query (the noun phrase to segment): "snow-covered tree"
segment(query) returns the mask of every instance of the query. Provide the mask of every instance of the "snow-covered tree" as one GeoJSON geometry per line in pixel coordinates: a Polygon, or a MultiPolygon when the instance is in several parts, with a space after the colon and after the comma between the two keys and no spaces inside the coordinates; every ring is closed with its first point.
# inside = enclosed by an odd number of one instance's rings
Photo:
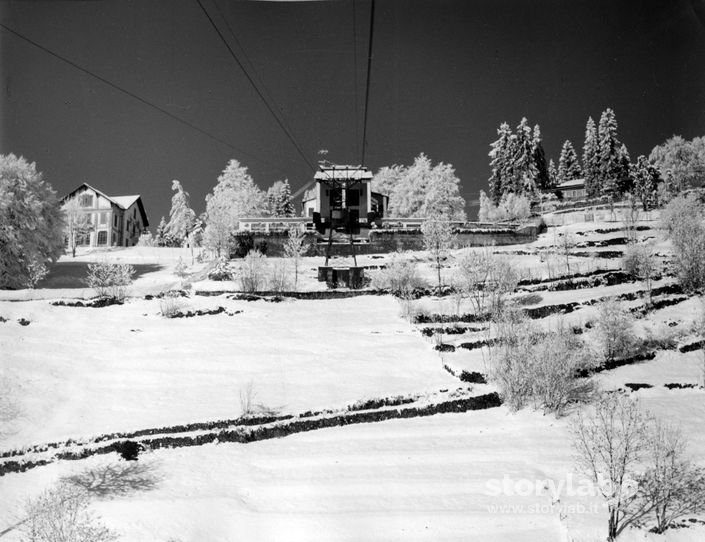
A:
{"type": "Polygon", "coordinates": [[[615,197],[628,182],[628,167],[625,167],[626,149],[619,140],[617,120],[613,110],[609,108],[602,113],[598,127],[599,145],[599,173],[603,184],[601,194],[615,197]]]}
{"type": "Polygon", "coordinates": [[[540,129],[540,125],[536,124],[533,131],[532,146],[533,161],[536,168],[535,184],[539,189],[543,189],[551,187],[551,178],[548,165],[546,159],[545,152],[543,148],[540,129]]]}
{"type": "Polygon", "coordinates": [[[294,285],[296,291],[298,280],[299,269],[302,258],[308,250],[309,246],[306,242],[306,234],[302,229],[297,228],[289,230],[287,239],[283,247],[285,256],[291,259],[294,264],[294,272],[295,276],[294,285]]]}
{"type": "Polygon", "coordinates": [[[395,191],[403,176],[405,168],[402,166],[395,165],[391,166],[385,166],[379,169],[377,173],[373,176],[371,183],[371,190],[389,196],[395,191]]]}
{"type": "Polygon", "coordinates": [[[678,135],[674,135],[662,144],[655,147],[651,152],[649,158],[650,162],[656,166],[665,178],[667,170],[671,171],[678,192],[689,186],[700,186],[705,180],[705,137],[697,137],[689,141],[678,135]]]}
{"type": "Polygon", "coordinates": [[[63,209],[65,216],[65,236],[68,243],[68,247],[74,258],[76,254],[76,249],[81,239],[91,231],[92,227],[88,214],[81,212],[77,197],[73,197],[64,205],[63,209]]]}
{"type": "Polygon", "coordinates": [[[267,213],[273,217],[292,217],[295,213],[294,206],[291,199],[291,189],[287,178],[283,181],[277,181],[268,189],[266,194],[267,208],[267,213]]]}
{"type": "Polygon", "coordinates": [[[649,163],[648,159],[644,155],[640,155],[637,159],[636,163],[632,169],[633,189],[635,195],[640,200],[645,211],[655,208],[659,205],[658,196],[658,188],[661,181],[658,169],[649,163]]]}
{"type": "Polygon", "coordinates": [[[558,172],[553,159],[550,159],[548,168],[549,182],[549,187],[555,187],[558,183],[558,172]]]}
{"type": "Polygon", "coordinates": [[[573,146],[570,140],[566,140],[563,145],[560,155],[558,169],[558,184],[581,178],[582,172],[578,158],[573,146]]]}
{"type": "Polygon", "coordinates": [[[256,185],[244,166],[232,158],[223,171],[211,193],[206,196],[206,219],[205,242],[208,247],[215,250],[219,255],[228,248],[231,234],[239,228],[239,218],[262,216],[266,209],[266,196],[256,185]]]}
{"type": "Polygon", "coordinates": [[[514,189],[509,191],[519,194],[524,194],[530,197],[537,191],[537,182],[538,170],[534,159],[532,131],[527,119],[523,117],[516,129],[515,138],[513,164],[513,185],[514,189]]]}
{"type": "Polygon", "coordinates": [[[172,200],[169,223],[166,226],[166,234],[176,239],[179,243],[183,245],[187,238],[189,233],[193,227],[196,215],[189,205],[189,195],[183,188],[181,184],[178,180],[172,180],[172,191],[176,192],[172,195],[172,200]]]}
{"type": "Polygon", "coordinates": [[[29,163],[23,158],[10,154],[0,156],[0,255],[0,288],[23,288],[33,281],[38,270],[45,269],[47,264],[58,259],[63,251],[64,219],[56,194],[49,183],[43,180],[41,172],[37,171],[34,163],[29,163]]]}
{"type": "Polygon", "coordinates": [[[398,169],[400,175],[389,195],[389,215],[393,217],[424,217],[440,214],[448,220],[465,220],[465,201],[459,192],[459,181],[451,164],[440,163],[433,167],[431,160],[425,154],[421,153],[411,166],[398,169]]]}
{"type": "Polygon", "coordinates": [[[509,178],[513,175],[511,171],[512,166],[513,146],[512,130],[506,122],[501,124],[497,131],[498,139],[490,145],[491,149],[489,153],[490,161],[491,175],[489,181],[489,193],[490,197],[495,204],[499,203],[503,194],[509,189],[509,178]]]}
{"type": "Polygon", "coordinates": [[[545,156],[542,146],[540,129],[538,125],[532,130],[526,118],[522,118],[514,134],[507,123],[503,123],[498,130],[498,139],[490,145],[490,161],[491,175],[489,181],[490,197],[494,203],[498,204],[504,194],[513,193],[533,198],[538,188],[545,186],[549,179],[545,156]]]}
{"type": "Polygon", "coordinates": [[[424,244],[432,259],[437,271],[438,285],[439,291],[442,285],[441,270],[442,264],[448,255],[455,239],[451,225],[447,218],[441,217],[428,217],[422,224],[421,228],[423,235],[424,244]]]}
{"type": "Polygon", "coordinates": [[[600,167],[599,142],[596,124],[593,119],[589,117],[586,125],[584,145],[583,144],[582,167],[586,190],[588,197],[596,197],[600,195],[602,191],[602,186],[600,174],[600,167]]]}
{"type": "Polygon", "coordinates": [[[157,246],[164,246],[167,234],[167,224],[164,216],[162,216],[156,231],[155,239],[157,246]]]}

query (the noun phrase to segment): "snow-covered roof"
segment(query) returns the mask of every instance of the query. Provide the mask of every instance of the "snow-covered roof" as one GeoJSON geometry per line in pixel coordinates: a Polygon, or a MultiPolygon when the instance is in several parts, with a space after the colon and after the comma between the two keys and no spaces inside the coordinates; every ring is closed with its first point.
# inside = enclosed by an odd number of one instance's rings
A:
{"type": "Polygon", "coordinates": [[[140,195],[130,195],[126,196],[109,196],[111,200],[124,209],[128,208],[137,201],[140,197],[140,195]]]}
{"type": "Polygon", "coordinates": [[[321,166],[320,170],[315,173],[314,179],[318,181],[333,180],[338,180],[342,181],[349,180],[372,180],[372,172],[365,167],[361,166],[342,166],[334,165],[332,166],[321,166]]]}
{"type": "Polygon", "coordinates": [[[560,184],[555,187],[557,189],[577,189],[584,188],[585,184],[585,178],[580,178],[578,179],[574,179],[564,182],[560,184]]]}

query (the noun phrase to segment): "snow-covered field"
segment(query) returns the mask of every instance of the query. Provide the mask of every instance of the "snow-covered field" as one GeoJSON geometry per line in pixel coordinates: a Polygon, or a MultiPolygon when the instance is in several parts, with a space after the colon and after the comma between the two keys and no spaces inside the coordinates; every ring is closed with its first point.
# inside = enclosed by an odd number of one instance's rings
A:
{"type": "MultiPolygon", "coordinates": [[[[173,272],[179,259],[192,264],[189,250],[131,248],[64,258],[62,269],[35,291],[0,291],[0,361],[5,391],[15,404],[20,416],[0,433],[0,451],[31,444],[168,425],[239,417],[242,412],[241,393],[253,389],[253,401],[284,413],[341,408],[364,399],[432,393],[465,385],[442,368],[486,372],[482,349],[438,354],[432,341],[402,317],[400,304],[389,295],[330,300],[241,301],[223,295],[180,298],[184,310],[226,308],[226,313],[169,320],[160,315],[160,300],[143,298],[184,284],[173,272]],[[92,292],[79,282],[87,262],[105,260],[136,264],[139,273],[125,305],[96,308],[52,306],[49,300],[91,297],[92,292]]],[[[604,541],[607,514],[600,498],[591,495],[551,494],[551,484],[579,483],[569,436],[570,417],[558,419],[529,410],[513,413],[501,408],[330,428],[247,444],[223,443],[148,452],[134,464],[119,460],[115,453],[68,461],[0,476],[0,539],[19,540],[19,529],[6,530],[22,520],[22,502],[65,477],[91,478],[102,490],[91,506],[124,540],[138,541],[420,540],[604,541]],[[525,484],[512,494],[493,491],[506,480],[525,484]]],[[[705,389],[667,390],[664,383],[699,384],[702,380],[702,353],[663,349],[653,360],[602,372],[596,377],[604,389],[622,388],[625,383],[645,383],[654,386],[631,394],[657,415],[682,424],[694,460],[705,466],[705,389]]],[[[620,233],[597,234],[594,230],[619,227],[619,223],[566,223],[529,245],[501,247],[521,268],[530,269],[533,278],[555,272],[535,252],[554,241],[556,232],[587,232],[575,241],[607,239],[620,233]]],[[[637,324],[641,330],[677,321],[684,341],[693,338],[686,329],[698,316],[702,305],[693,299],[652,312],[637,324]]],[[[550,305],[639,291],[643,286],[635,283],[540,293],[539,305],[550,305]]],[[[692,541],[705,539],[705,525],[654,534],[628,532],[619,540],[692,541]]],[[[192,290],[237,290],[237,283],[204,281],[205,263],[190,265],[192,290]]],[[[619,267],[618,260],[571,257],[571,268],[582,271],[619,267]]],[[[325,289],[314,277],[319,258],[305,259],[301,290],[325,289]]],[[[417,306],[431,312],[455,313],[452,300],[423,298],[417,306]]],[[[597,316],[593,305],[563,316],[567,324],[581,326],[597,316]]],[[[444,337],[448,344],[483,338],[481,333],[444,337]]],[[[362,265],[382,265],[387,258],[360,257],[362,265]]],[[[435,271],[424,260],[422,274],[432,283],[435,271]]],[[[493,390],[492,385],[474,385],[478,394],[493,390]]],[[[657,238],[659,253],[669,246],[657,238]]],[[[406,255],[423,261],[422,252],[406,255]]],[[[453,267],[443,270],[449,282],[453,267]]],[[[546,326],[555,316],[538,321],[546,326]]],[[[658,236],[652,229],[641,235],[658,236]]]]}

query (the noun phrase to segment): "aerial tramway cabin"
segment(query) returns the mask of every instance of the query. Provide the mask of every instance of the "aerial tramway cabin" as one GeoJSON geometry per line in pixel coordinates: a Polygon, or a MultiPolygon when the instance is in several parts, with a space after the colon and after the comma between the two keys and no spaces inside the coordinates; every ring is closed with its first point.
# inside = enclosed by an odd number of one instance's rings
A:
{"type": "Polygon", "coordinates": [[[365,235],[366,231],[381,220],[385,215],[389,197],[371,190],[372,172],[362,166],[336,165],[321,165],[314,177],[316,184],[309,198],[303,201],[303,214],[312,220],[315,228],[322,234],[332,226],[335,230],[343,229],[355,236],[365,235]]]}

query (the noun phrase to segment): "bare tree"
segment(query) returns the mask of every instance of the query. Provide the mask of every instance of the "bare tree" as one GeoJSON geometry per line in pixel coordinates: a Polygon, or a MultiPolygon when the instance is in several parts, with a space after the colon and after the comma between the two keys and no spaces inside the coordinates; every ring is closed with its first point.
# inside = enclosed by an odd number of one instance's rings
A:
{"type": "Polygon", "coordinates": [[[651,295],[653,280],[658,271],[658,263],[651,245],[645,244],[632,244],[628,244],[624,252],[622,262],[622,266],[625,272],[642,281],[646,290],[648,305],[652,302],[651,295]]]}
{"type": "Polygon", "coordinates": [[[88,509],[89,501],[88,495],[84,490],[65,483],[60,484],[47,490],[34,499],[28,502],[25,509],[26,519],[21,526],[24,536],[24,540],[28,542],[107,542],[117,539],[116,534],[103,525],[88,509]]]}
{"type": "Polygon", "coordinates": [[[442,263],[446,259],[455,239],[453,232],[451,223],[446,219],[439,217],[432,217],[424,221],[421,227],[425,247],[434,262],[437,272],[438,283],[439,291],[442,285],[441,272],[442,263]]]}
{"type": "Polygon", "coordinates": [[[605,360],[612,360],[621,357],[626,357],[632,353],[636,340],[633,328],[634,318],[618,301],[611,299],[601,304],[598,311],[599,316],[595,326],[595,330],[600,350],[605,360]]]}
{"type": "Polygon", "coordinates": [[[65,215],[65,233],[68,243],[68,247],[73,257],[76,255],[76,249],[79,243],[93,228],[88,214],[81,211],[77,196],[67,202],[63,208],[65,215]]]}
{"type": "Polygon", "coordinates": [[[686,442],[681,431],[677,427],[657,420],[649,433],[646,446],[648,470],[640,477],[638,499],[640,508],[649,508],[652,512],[656,525],[655,529],[657,533],[662,533],[677,519],[686,514],[698,514],[705,511],[705,469],[693,465],[685,458],[686,442]]]}
{"type": "Polygon", "coordinates": [[[609,393],[596,402],[592,413],[580,410],[572,427],[573,435],[573,445],[577,453],[578,467],[589,476],[602,496],[607,501],[608,515],[608,540],[612,541],[630,525],[638,524],[650,511],[650,506],[638,500],[637,493],[639,465],[644,453],[647,443],[648,418],[630,398],[617,393],[609,393]]]}
{"type": "Polygon", "coordinates": [[[306,242],[306,233],[301,229],[296,228],[289,230],[287,239],[284,245],[284,254],[294,262],[294,288],[296,291],[298,280],[299,268],[302,258],[308,250],[309,246],[306,242]]]}
{"type": "Polygon", "coordinates": [[[507,294],[515,290],[519,279],[518,274],[511,262],[492,253],[492,248],[488,246],[481,249],[473,250],[466,253],[458,260],[458,280],[463,282],[477,314],[481,314],[487,311],[494,313],[501,311],[502,305],[507,294]]]}

